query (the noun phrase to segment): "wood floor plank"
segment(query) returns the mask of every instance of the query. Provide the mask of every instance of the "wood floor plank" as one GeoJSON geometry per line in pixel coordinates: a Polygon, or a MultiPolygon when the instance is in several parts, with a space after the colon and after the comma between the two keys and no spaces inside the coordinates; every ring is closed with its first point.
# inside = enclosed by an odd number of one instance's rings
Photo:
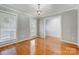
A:
{"type": "MultiPolygon", "coordinates": [[[[45,39],[42,38],[38,38],[34,39],[35,41],[35,45],[36,43],[35,48],[34,55],[79,55],[79,49],[77,45],[72,44],[60,41],[60,39],[59,38],[51,37],[46,37],[45,39]]],[[[15,44],[3,47],[0,48],[0,55],[30,55],[31,53],[31,42],[32,40],[25,40],[25,41],[15,44]]]]}

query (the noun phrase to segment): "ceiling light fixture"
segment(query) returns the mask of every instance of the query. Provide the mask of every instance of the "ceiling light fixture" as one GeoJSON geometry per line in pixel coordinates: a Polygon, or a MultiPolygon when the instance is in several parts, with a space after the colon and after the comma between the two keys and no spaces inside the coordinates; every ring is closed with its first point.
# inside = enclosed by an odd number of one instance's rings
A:
{"type": "Polygon", "coordinates": [[[40,8],[40,4],[37,4],[37,12],[38,16],[39,16],[41,12],[40,8]]]}

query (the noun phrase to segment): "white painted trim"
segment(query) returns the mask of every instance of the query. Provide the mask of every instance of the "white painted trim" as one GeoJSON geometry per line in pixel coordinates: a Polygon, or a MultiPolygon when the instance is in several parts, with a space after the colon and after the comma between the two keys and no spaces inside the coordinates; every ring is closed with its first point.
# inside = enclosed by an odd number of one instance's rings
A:
{"type": "Polygon", "coordinates": [[[23,11],[16,10],[12,8],[6,6],[0,5],[1,6],[8,9],[16,12],[26,14],[24,15],[34,16],[27,13],[21,12],[23,11]]]}
{"type": "MultiPolygon", "coordinates": [[[[79,46],[79,44],[74,42],[67,41],[63,40],[60,38],[60,41],[69,43],[74,44],[78,46],[79,46]]],[[[38,37],[44,38],[44,36],[40,36],[38,37]]],[[[48,36],[47,34],[46,36],[48,36]]],[[[58,36],[57,38],[59,38],[58,36]]],[[[50,37],[50,36],[49,35],[49,37],[50,37]]],[[[52,37],[52,36],[51,35],[51,37],[52,37]]]]}
{"type": "Polygon", "coordinates": [[[0,47],[9,46],[7,45],[15,44],[21,42],[28,40],[32,40],[34,38],[25,38],[27,39],[17,41],[15,38],[16,41],[12,43],[4,44],[6,45],[1,45],[0,47]]]}
{"type": "Polygon", "coordinates": [[[0,47],[2,47],[12,44],[16,43],[14,42],[9,44],[8,41],[5,45],[1,45],[0,47]]]}
{"type": "Polygon", "coordinates": [[[13,15],[16,16],[17,14],[11,12],[0,10],[0,12],[13,15]]]}
{"type": "Polygon", "coordinates": [[[78,44],[74,42],[64,41],[66,40],[62,40],[60,41],[66,42],[71,44],[75,44],[75,45],[79,46],[79,44],[78,44]]]}
{"type": "Polygon", "coordinates": [[[77,43],[79,44],[79,8],[78,6],[77,15],[77,40],[78,42],[77,43]]]}
{"type": "Polygon", "coordinates": [[[40,19],[41,18],[49,17],[60,14],[71,10],[77,10],[78,8],[78,6],[75,7],[70,9],[67,9],[62,11],[56,12],[52,14],[50,14],[46,16],[41,17],[40,15],[40,19]]]}

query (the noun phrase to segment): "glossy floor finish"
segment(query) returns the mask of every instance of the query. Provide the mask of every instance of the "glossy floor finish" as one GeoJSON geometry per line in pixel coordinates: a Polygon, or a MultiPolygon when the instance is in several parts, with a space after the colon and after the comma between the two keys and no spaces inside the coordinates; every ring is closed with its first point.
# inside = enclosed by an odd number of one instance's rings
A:
{"type": "Polygon", "coordinates": [[[64,42],[60,41],[60,39],[59,38],[51,37],[45,37],[47,38],[42,39],[44,38],[37,38],[32,40],[28,40],[15,44],[7,46],[0,48],[0,55],[78,55],[79,53],[79,49],[77,45],[71,44],[64,42]]]}

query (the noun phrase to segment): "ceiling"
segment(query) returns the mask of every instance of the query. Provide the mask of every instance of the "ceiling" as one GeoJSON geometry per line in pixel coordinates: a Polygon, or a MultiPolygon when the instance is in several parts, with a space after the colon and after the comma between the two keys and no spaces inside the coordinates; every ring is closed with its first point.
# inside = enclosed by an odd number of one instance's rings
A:
{"type": "MultiPolygon", "coordinates": [[[[40,4],[41,13],[40,17],[42,17],[50,15],[61,11],[69,9],[74,8],[78,5],[74,4],[40,4]]],[[[3,4],[3,6],[5,6],[9,8],[10,8],[21,11],[25,13],[27,13],[35,17],[39,16],[37,14],[37,4],[3,4]]]]}

